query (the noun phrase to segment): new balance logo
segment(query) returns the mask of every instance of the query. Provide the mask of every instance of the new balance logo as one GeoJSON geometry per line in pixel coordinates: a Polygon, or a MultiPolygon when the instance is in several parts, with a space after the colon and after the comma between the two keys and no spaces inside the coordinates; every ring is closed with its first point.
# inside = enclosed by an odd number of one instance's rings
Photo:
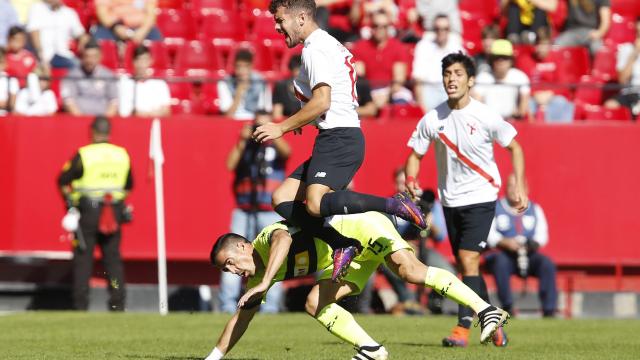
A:
{"type": "Polygon", "coordinates": [[[325,178],[326,176],[326,172],[317,172],[314,177],[317,178],[325,178]]]}
{"type": "Polygon", "coordinates": [[[486,249],[487,243],[484,241],[483,241],[479,243],[479,246],[484,249],[485,247],[486,249]]]}

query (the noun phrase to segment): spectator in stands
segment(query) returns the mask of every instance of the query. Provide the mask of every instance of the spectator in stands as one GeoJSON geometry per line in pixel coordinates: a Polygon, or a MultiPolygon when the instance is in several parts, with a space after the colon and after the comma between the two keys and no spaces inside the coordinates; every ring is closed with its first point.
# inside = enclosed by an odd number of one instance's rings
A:
{"type": "Polygon", "coordinates": [[[367,40],[363,39],[356,42],[351,49],[355,59],[359,78],[366,77],[371,86],[371,94],[377,108],[381,108],[388,103],[404,103],[414,101],[410,90],[404,87],[407,80],[408,62],[407,49],[400,41],[390,36],[389,32],[392,25],[388,15],[381,10],[372,15],[371,26],[373,35],[367,40]]]}
{"type": "Polygon", "coordinates": [[[233,74],[218,82],[218,95],[220,102],[220,109],[225,116],[233,117],[238,120],[249,120],[254,118],[257,110],[262,109],[271,110],[271,92],[263,76],[257,72],[253,70],[253,54],[247,49],[241,49],[236,52],[234,60],[234,70],[233,74]]]}
{"type": "Polygon", "coordinates": [[[5,72],[6,66],[6,53],[4,49],[0,48],[0,116],[12,112],[15,102],[15,98],[18,92],[19,88],[18,82],[15,78],[11,77],[5,72]]]}
{"type": "Polygon", "coordinates": [[[98,23],[93,30],[93,37],[99,40],[107,40],[132,41],[138,44],[145,40],[158,41],[162,39],[162,36],[156,25],[157,0],[120,0],[116,1],[108,0],[96,0],[96,12],[98,23]]]}
{"type": "Polygon", "coordinates": [[[549,58],[552,45],[549,28],[540,28],[536,37],[536,43],[534,52],[520,55],[517,62],[517,67],[525,72],[530,79],[532,84],[530,107],[530,111],[533,117],[550,122],[569,122],[573,121],[575,105],[569,100],[570,96],[569,89],[558,82],[561,76],[556,61],[549,58]]]}
{"type": "MultiPolygon", "coordinates": [[[[271,121],[271,114],[261,110],[256,112],[255,120],[244,125],[241,131],[239,140],[231,150],[227,158],[227,168],[235,173],[233,189],[237,207],[232,211],[231,227],[230,231],[251,240],[265,227],[282,219],[272,208],[271,200],[272,194],[276,187],[283,182],[286,176],[285,171],[286,162],[290,155],[291,151],[289,144],[282,137],[266,143],[257,143],[250,138],[256,127],[271,121]]],[[[222,312],[232,313],[236,311],[241,289],[241,277],[236,274],[221,272],[219,299],[220,299],[222,312]]],[[[267,297],[267,302],[260,307],[263,312],[279,312],[283,294],[282,285],[270,287],[267,297]]]]}
{"type": "MultiPolygon", "coordinates": [[[[446,14],[449,20],[450,32],[450,36],[454,42],[458,42],[458,46],[462,44],[462,35],[463,31],[459,8],[459,0],[416,0],[416,9],[423,21],[423,28],[430,31],[436,27],[435,23],[440,14],[446,14]]],[[[436,31],[436,34],[426,34],[427,37],[434,37],[438,35],[436,31]]]]}
{"type": "MultiPolygon", "coordinates": [[[[378,108],[374,102],[372,97],[372,93],[371,88],[369,81],[365,77],[358,77],[356,84],[356,89],[358,104],[358,108],[355,109],[360,119],[374,117],[378,114],[378,108]]],[[[357,70],[356,68],[356,74],[358,74],[357,70]]]]}
{"type": "Polygon", "coordinates": [[[115,76],[111,71],[100,64],[101,58],[101,51],[99,45],[94,40],[90,40],[85,46],[81,56],[81,66],[71,69],[62,82],[61,89],[61,95],[66,111],[73,115],[98,115],[113,116],[117,114],[118,108],[118,95],[117,80],[115,76]]]}
{"type": "Polygon", "coordinates": [[[293,80],[298,77],[301,65],[301,55],[295,55],[290,58],[288,66],[291,75],[289,78],[279,81],[275,84],[273,96],[273,116],[275,119],[279,119],[283,117],[289,117],[298,111],[302,107],[299,101],[295,96],[293,80]]]}
{"type": "Polygon", "coordinates": [[[16,114],[28,116],[46,116],[55,114],[58,109],[58,104],[55,93],[50,88],[50,79],[48,74],[44,68],[40,66],[32,73],[27,76],[27,87],[21,89],[16,97],[15,112],[16,114]]]}
{"type": "Polygon", "coordinates": [[[162,79],[156,79],[150,78],[152,71],[151,66],[153,62],[149,49],[143,45],[138,45],[134,50],[133,58],[134,74],[133,80],[127,76],[121,77],[119,87],[119,112],[120,116],[134,116],[153,117],[166,116],[170,115],[171,96],[169,88],[166,82],[162,79]]]}
{"type": "Polygon", "coordinates": [[[369,38],[371,33],[376,30],[371,28],[371,24],[373,19],[374,14],[379,13],[387,14],[387,19],[391,24],[395,24],[398,19],[398,15],[399,11],[398,7],[393,0],[353,0],[351,6],[349,16],[352,25],[355,29],[359,29],[359,35],[363,38],[369,38]]]}
{"type": "Polygon", "coordinates": [[[500,27],[496,24],[490,24],[482,29],[481,33],[482,45],[482,51],[474,56],[474,60],[476,64],[477,73],[487,72],[491,72],[491,66],[489,62],[490,57],[491,47],[494,41],[500,38],[500,27]]]}
{"type": "Polygon", "coordinates": [[[640,115],[640,17],[636,19],[636,39],[634,43],[625,43],[618,46],[616,69],[618,73],[618,82],[624,87],[618,95],[613,98],[607,100],[604,105],[608,108],[617,108],[621,106],[629,107],[635,119],[640,115]]]}
{"type": "Polygon", "coordinates": [[[25,49],[28,40],[26,30],[19,26],[14,26],[9,29],[6,48],[7,52],[6,56],[7,66],[6,70],[9,75],[17,78],[21,87],[25,87],[27,75],[33,71],[36,67],[38,65],[35,56],[29,51],[25,49]]]}
{"type": "Polygon", "coordinates": [[[460,51],[464,51],[461,45],[457,44],[451,39],[450,34],[451,29],[448,15],[440,14],[435,17],[432,30],[435,32],[435,39],[431,39],[425,35],[417,44],[414,53],[413,70],[412,77],[416,83],[415,87],[416,99],[425,112],[434,108],[443,102],[447,99],[447,95],[442,84],[441,60],[448,54],[460,51]]]}
{"type": "Polygon", "coordinates": [[[568,3],[568,13],[563,32],[555,39],[555,44],[561,46],[588,46],[592,55],[602,46],[603,40],[609,29],[611,21],[611,17],[610,0],[570,0],[568,3]]]}
{"type": "Polygon", "coordinates": [[[20,25],[17,13],[12,4],[7,0],[0,0],[0,48],[5,48],[7,44],[7,38],[10,28],[20,25]]]}
{"type": "Polygon", "coordinates": [[[539,278],[539,297],[542,305],[543,315],[547,317],[554,316],[557,305],[556,267],[550,258],[537,251],[548,243],[548,231],[547,222],[543,210],[537,203],[530,202],[526,211],[520,214],[513,206],[514,202],[515,176],[510,174],[506,186],[506,197],[498,200],[496,207],[496,214],[488,238],[488,242],[491,247],[500,250],[487,256],[487,261],[496,281],[499,298],[503,309],[513,314],[513,299],[510,287],[510,276],[515,274],[523,278],[533,276],[539,278]]]}
{"type": "Polygon", "coordinates": [[[481,73],[477,75],[473,92],[473,97],[483,102],[497,111],[503,118],[525,119],[529,119],[529,100],[530,94],[529,79],[525,73],[520,70],[513,67],[513,46],[508,40],[498,39],[493,42],[491,49],[491,53],[490,62],[492,71],[481,73]]]}
{"type": "Polygon", "coordinates": [[[520,43],[533,44],[539,29],[545,28],[549,29],[548,13],[556,11],[558,4],[558,0],[501,0],[501,7],[507,18],[507,24],[505,32],[508,40],[516,44],[520,43]]]}
{"type": "Polygon", "coordinates": [[[71,68],[77,65],[78,61],[70,49],[71,40],[78,40],[78,49],[81,49],[88,38],[85,36],[85,30],[81,23],[77,14],[74,10],[64,5],[61,0],[44,0],[35,4],[30,8],[27,30],[30,34],[32,43],[40,61],[45,67],[64,68],[71,68]]]}
{"type": "Polygon", "coordinates": [[[123,202],[133,187],[130,157],[126,149],[109,143],[111,125],[107,117],[97,116],[91,124],[91,144],[81,147],[72,159],[66,162],[58,179],[58,185],[68,210],[67,214],[63,220],[63,228],[70,232],[75,232],[76,238],[73,249],[73,305],[76,310],[87,310],[89,303],[89,281],[93,272],[94,249],[97,244],[101,247],[102,256],[109,293],[108,311],[125,311],[125,286],[124,271],[120,253],[121,231],[121,224],[131,220],[131,211],[123,202]]]}

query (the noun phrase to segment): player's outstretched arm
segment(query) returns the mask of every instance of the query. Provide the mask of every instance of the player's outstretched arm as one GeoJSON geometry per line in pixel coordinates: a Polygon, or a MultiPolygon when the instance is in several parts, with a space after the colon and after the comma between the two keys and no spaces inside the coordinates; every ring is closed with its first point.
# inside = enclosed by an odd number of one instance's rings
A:
{"type": "Polygon", "coordinates": [[[413,150],[406,160],[405,169],[406,185],[407,189],[414,198],[419,196],[420,188],[417,179],[419,173],[420,167],[420,162],[423,156],[414,151],[413,150]]]}
{"type": "Polygon", "coordinates": [[[298,129],[311,122],[329,110],[331,99],[331,87],[325,84],[320,84],[313,89],[311,99],[296,113],[281,123],[268,123],[258,127],[253,134],[254,139],[259,142],[276,139],[291,131],[298,129]]]}
{"type": "Polygon", "coordinates": [[[511,153],[511,159],[513,171],[516,179],[516,185],[518,193],[518,201],[515,207],[520,213],[526,210],[528,206],[528,198],[525,187],[525,163],[523,150],[519,143],[514,139],[506,147],[511,153]]]}
{"type": "Polygon", "coordinates": [[[241,298],[238,303],[238,307],[241,308],[247,303],[251,303],[257,299],[254,298],[261,298],[269,288],[277,272],[284,262],[288,253],[292,242],[292,238],[288,231],[282,229],[278,229],[273,232],[270,240],[271,244],[269,254],[269,259],[265,269],[265,273],[260,283],[247,291],[241,298]]]}
{"type": "Polygon", "coordinates": [[[227,323],[218,341],[216,346],[205,360],[217,360],[222,359],[222,357],[230,351],[243,335],[260,306],[258,305],[248,309],[238,309],[231,319],[227,323]]]}

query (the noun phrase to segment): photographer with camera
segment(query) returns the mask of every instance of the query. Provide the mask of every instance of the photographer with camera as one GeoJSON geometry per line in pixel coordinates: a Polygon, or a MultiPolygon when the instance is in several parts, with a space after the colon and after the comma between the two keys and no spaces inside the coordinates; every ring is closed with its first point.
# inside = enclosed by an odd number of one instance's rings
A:
{"type": "Polygon", "coordinates": [[[96,116],[91,125],[92,143],[80,148],[75,156],[64,164],[62,172],[57,181],[68,210],[62,222],[63,229],[71,233],[75,233],[73,244],[73,305],[76,310],[88,310],[89,282],[93,268],[93,254],[96,243],[101,249],[109,293],[108,310],[113,311],[125,311],[125,283],[123,266],[120,253],[121,231],[120,224],[131,221],[132,209],[123,202],[133,186],[130,158],[125,148],[109,143],[111,124],[105,116],[96,116]]]}
{"type": "Polygon", "coordinates": [[[513,273],[526,280],[527,276],[536,276],[539,280],[539,296],[542,306],[543,316],[548,317],[554,316],[557,304],[556,267],[550,258],[538,252],[540,248],[546,245],[548,241],[548,226],[543,210],[538,204],[531,202],[529,207],[524,213],[518,213],[513,207],[514,199],[515,178],[513,174],[508,177],[506,188],[506,197],[498,200],[496,208],[496,214],[488,238],[488,242],[491,247],[500,250],[487,256],[487,263],[494,276],[502,308],[511,313],[513,306],[513,299],[510,286],[510,278],[513,273]]]}
{"type": "MultiPolygon", "coordinates": [[[[232,213],[231,227],[230,231],[240,235],[252,241],[261,229],[282,219],[273,209],[271,203],[272,193],[284,180],[286,176],[285,169],[286,162],[290,155],[291,151],[289,144],[282,138],[262,143],[257,143],[250,138],[256,127],[272,121],[272,114],[263,110],[257,110],[254,122],[248,122],[241,130],[239,140],[229,153],[227,160],[227,168],[235,173],[235,178],[233,184],[233,190],[236,201],[236,207],[232,213]]],[[[221,272],[219,297],[222,312],[235,313],[241,292],[241,279],[238,275],[221,272]]],[[[279,283],[269,289],[266,302],[260,309],[264,312],[279,312],[282,295],[282,288],[279,283]]]]}

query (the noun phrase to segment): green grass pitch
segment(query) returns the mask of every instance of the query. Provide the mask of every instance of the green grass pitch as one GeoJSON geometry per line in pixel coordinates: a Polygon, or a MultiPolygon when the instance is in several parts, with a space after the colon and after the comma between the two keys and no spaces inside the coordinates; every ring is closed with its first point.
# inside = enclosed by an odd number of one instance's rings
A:
{"type": "MultiPolygon", "coordinates": [[[[154,314],[133,314],[50,312],[28,312],[0,316],[0,359],[202,359],[209,353],[229,316],[217,314],[171,314],[165,317],[154,314]]],[[[478,345],[479,329],[472,329],[472,345],[465,349],[441,348],[441,338],[446,335],[455,321],[455,317],[394,317],[385,315],[365,316],[356,315],[356,319],[375,338],[386,346],[393,359],[640,359],[640,320],[528,320],[512,319],[506,328],[511,341],[507,348],[478,345]]],[[[301,314],[264,315],[258,314],[245,335],[229,355],[228,359],[348,359],[355,353],[352,348],[331,335],[311,317],[301,314]]]]}

